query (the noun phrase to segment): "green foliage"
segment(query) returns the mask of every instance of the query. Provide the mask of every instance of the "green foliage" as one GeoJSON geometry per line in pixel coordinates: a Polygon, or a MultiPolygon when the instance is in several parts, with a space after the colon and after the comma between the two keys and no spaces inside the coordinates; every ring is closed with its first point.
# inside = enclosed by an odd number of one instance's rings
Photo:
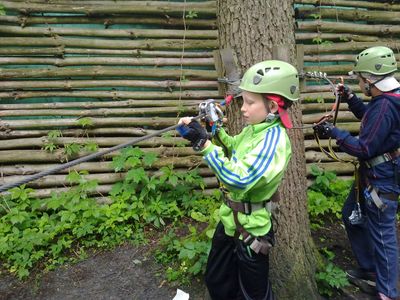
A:
{"type": "Polygon", "coordinates": [[[198,15],[196,11],[190,11],[186,14],[186,18],[189,19],[193,19],[198,17],[198,15]]]}
{"type": "MultiPolygon", "coordinates": [[[[194,225],[190,224],[182,224],[182,227],[188,228],[189,234],[179,237],[175,231],[171,230],[163,238],[160,242],[162,248],[156,252],[156,259],[161,263],[168,266],[166,272],[166,276],[169,281],[178,281],[183,284],[189,284],[193,277],[199,274],[204,274],[208,256],[211,246],[211,240],[216,226],[219,221],[218,209],[219,203],[213,199],[221,197],[218,191],[210,198],[204,198],[198,201],[190,214],[191,218],[189,222],[194,222],[194,225]]],[[[178,227],[177,231],[180,232],[182,229],[178,227]]]]}
{"type": "Polygon", "coordinates": [[[69,158],[77,154],[78,154],[81,149],[81,145],[77,143],[71,143],[69,144],[64,144],[64,148],[63,151],[66,157],[69,158]]]}
{"type": "Polygon", "coordinates": [[[333,44],[333,42],[328,40],[324,40],[319,36],[312,39],[312,41],[313,43],[324,46],[329,46],[333,44]]]}
{"type": "Polygon", "coordinates": [[[86,117],[84,118],[80,118],[77,123],[83,128],[85,128],[90,127],[94,125],[93,122],[94,121],[90,118],[86,117]]]}
{"type": "Polygon", "coordinates": [[[92,152],[96,152],[98,149],[98,145],[96,143],[92,142],[86,142],[83,147],[85,151],[92,152]]]}
{"type": "Polygon", "coordinates": [[[346,273],[341,269],[333,264],[332,262],[335,256],[333,252],[325,248],[324,247],[321,251],[327,259],[327,263],[323,265],[320,269],[316,274],[316,279],[319,291],[321,295],[332,296],[336,289],[350,285],[346,277],[346,273]]]}
{"type": "MultiPolygon", "coordinates": [[[[123,181],[115,184],[110,193],[111,203],[100,205],[90,196],[97,187],[97,182],[86,178],[87,171],[69,173],[67,177],[68,182],[76,185],[67,192],[56,194],[47,199],[38,199],[32,196],[32,189],[28,189],[23,186],[12,189],[10,194],[3,197],[0,202],[0,258],[7,269],[21,278],[28,276],[31,269],[39,263],[49,269],[65,262],[80,259],[88,248],[109,247],[128,241],[133,243],[145,240],[143,233],[147,226],[161,227],[166,224],[175,223],[181,218],[190,219],[193,212],[196,219],[206,212],[208,207],[197,188],[204,187],[203,179],[194,171],[182,173],[174,171],[172,167],[162,167],[160,176],[150,176],[143,168],[154,163],[157,158],[153,153],[145,153],[137,148],[127,148],[122,151],[121,155],[114,158],[114,167],[119,170],[125,170],[127,174],[123,181]]],[[[181,253],[181,258],[188,261],[195,258],[190,252],[194,245],[202,249],[201,253],[207,253],[205,244],[196,241],[196,235],[192,231],[190,237],[181,246],[188,250],[181,253]],[[193,244],[189,243],[190,238],[193,244]]],[[[197,266],[189,265],[191,272],[196,273],[199,265],[203,266],[204,258],[198,257],[197,266]]]]}
{"type": "Polygon", "coordinates": [[[57,139],[58,137],[62,137],[62,134],[60,130],[51,130],[50,132],[49,130],[47,137],[46,142],[43,143],[42,149],[51,153],[55,151],[55,150],[59,148],[57,145],[57,139]]]}
{"type": "Polygon", "coordinates": [[[319,14],[310,14],[309,16],[315,19],[321,19],[321,15],[319,14]]]}
{"type": "Polygon", "coordinates": [[[308,204],[308,210],[312,226],[318,226],[323,224],[323,219],[330,218],[335,218],[340,219],[342,206],[350,190],[352,182],[351,180],[339,180],[334,173],[322,170],[313,164],[311,167],[311,172],[315,179],[314,183],[309,188],[307,192],[308,204]]]}

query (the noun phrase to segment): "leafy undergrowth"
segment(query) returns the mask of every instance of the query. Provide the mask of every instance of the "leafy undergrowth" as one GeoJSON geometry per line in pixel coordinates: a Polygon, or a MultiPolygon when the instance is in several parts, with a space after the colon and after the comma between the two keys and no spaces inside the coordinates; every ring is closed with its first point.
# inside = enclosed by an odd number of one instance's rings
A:
{"type": "MultiPolygon", "coordinates": [[[[112,160],[116,172],[125,171],[126,175],[123,181],[115,184],[110,193],[111,202],[99,204],[92,195],[97,186],[96,182],[85,179],[86,172],[71,172],[67,177],[70,183],[76,185],[66,193],[54,194],[49,199],[38,199],[32,196],[32,190],[23,186],[12,189],[10,194],[0,200],[0,258],[3,262],[3,266],[21,279],[26,278],[34,268],[42,269],[52,269],[66,262],[79,260],[84,258],[89,249],[102,249],[128,242],[133,243],[146,243],[152,238],[149,234],[150,228],[157,232],[155,256],[158,262],[164,265],[167,280],[187,284],[204,272],[213,233],[218,220],[218,208],[221,196],[218,191],[211,195],[203,194],[204,182],[195,170],[179,172],[172,167],[162,167],[158,173],[151,176],[146,170],[158,159],[154,154],[146,153],[137,148],[127,148],[112,160]]],[[[334,174],[312,167],[315,183],[308,190],[308,201],[310,221],[314,240],[319,249],[320,257],[316,278],[321,294],[334,298],[338,293],[338,289],[348,285],[342,267],[350,261],[348,245],[337,246],[338,236],[342,242],[346,239],[344,231],[341,227],[341,208],[352,182],[337,179],[334,174]],[[347,246],[345,257],[341,254],[347,246]]]]}
{"type": "Polygon", "coordinates": [[[318,261],[318,269],[316,275],[316,279],[319,291],[322,295],[329,297],[333,297],[337,295],[340,289],[349,285],[344,270],[340,267],[344,266],[343,261],[349,260],[346,249],[348,245],[343,245],[346,238],[345,233],[341,225],[341,210],[351,187],[352,181],[338,179],[334,173],[322,170],[315,166],[312,166],[312,174],[315,178],[314,182],[309,188],[307,192],[309,215],[312,233],[320,254],[318,261]],[[342,244],[338,244],[340,240],[342,244]]]}
{"type": "MultiPolygon", "coordinates": [[[[86,172],[71,172],[67,177],[69,183],[77,185],[65,193],[53,194],[49,199],[38,199],[32,196],[33,190],[22,186],[11,190],[9,195],[3,197],[0,201],[0,257],[4,267],[21,279],[26,278],[34,267],[50,269],[66,262],[81,259],[89,249],[108,248],[128,241],[132,243],[146,242],[145,230],[150,226],[157,228],[163,228],[167,223],[178,228],[184,219],[192,220],[193,224],[206,222],[211,224],[200,233],[195,225],[190,227],[190,234],[184,237],[178,237],[171,234],[167,235],[173,246],[166,253],[166,257],[160,259],[166,261],[174,255],[179,254],[181,269],[192,274],[197,274],[202,270],[209,247],[209,237],[212,233],[214,221],[210,221],[216,208],[215,199],[218,195],[205,196],[201,191],[204,187],[203,181],[196,171],[178,172],[171,167],[163,167],[157,175],[150,176],[144,169],[153,164],[157,158],[154,154],[145,153],[138,148],[126,148],[112,161],[116,172],[127,171],[124,181],[115,184],[110,193],[111,203],[99,204],[91,195],[97,186],[96,182],[85,178],[86,172]]],[[[170,272],[169,277],[173,280],[175,275],[170,272]]]]}

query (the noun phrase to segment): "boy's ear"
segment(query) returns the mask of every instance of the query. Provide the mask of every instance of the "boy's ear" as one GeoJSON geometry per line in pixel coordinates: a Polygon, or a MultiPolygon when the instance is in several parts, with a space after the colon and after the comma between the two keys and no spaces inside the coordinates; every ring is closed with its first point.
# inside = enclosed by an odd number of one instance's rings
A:
{"type": "Polygon", "coordinates": [[[270,112],[274,114],[276,114],[278,111],[278,105],[275,101],[271,100],[269,102],[270,112]]]}

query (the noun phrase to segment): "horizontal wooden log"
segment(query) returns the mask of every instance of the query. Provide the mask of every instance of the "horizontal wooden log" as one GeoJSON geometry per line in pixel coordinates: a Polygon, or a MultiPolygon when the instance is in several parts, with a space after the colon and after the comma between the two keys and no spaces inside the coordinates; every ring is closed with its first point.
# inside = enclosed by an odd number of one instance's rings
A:
{"type": "MultiPolygon", "coordinates": [[[[108,198],[107,196],[111,190],[113,186],[114,185],[98,185],[98,186],[95,191],[89,192],[88,195],[92,195],[90,196],[97,198],[95,199],[98,204],[106,204],[112,203],[112,201],[109,196],[108,198]]],[[[49,197],[54,193],[58,194],[63,192],[67,192],[71,189],[69,188],[51,188],[47,189],[35,189],[34,192],[34,196],[39,199],[43,199],[49,197]]],[[[216,188],[208,187],[201,191],[205,195],[212,195],[216,188]]],[[[214,185],[215,187],[215,185],[214,181],[212,184],[209,182],[209,186],[214,185]]],[[[206,181],[212,181],[211,177],[206,181]]]]}
{"type": "Polygon", "coordinates": [[[136,14],[133,22],[133,13],[129,17],[123,16],[108,15],[106,16],[92,16],[88,17],[80,15],[78,16],[28,16],[24,15],[16,16],[5,15],[0,17],[0,23],[7,24],[17,24],[22,27],[39,24],[97,24],[104,25],[105,28],[109,28],[114,25],[129,24],[158,25],[164,28],[181,26],[182,29],[185,26],[192,28],[215,29],[216,27],[216,19],[201,19],[197,18],[193,19],[186,18],[184,21],[182,17],[174,17],[166,15],[161,15],[157,18],[153,18],[149,16],[145,17],[136,14]]]}
{"type": "Polygon", "coordinates": [[[94,4],[85,4],[85,2],[64,4],[33,3],[29,2],[22,3],[7,1],[2,1],[2,4],[7,11],[16,11],[23,14],[40,13],[65,13],[84,14],[89,16],[103,14],[151,14],[149,15],[159,14],[163,15],[168,14],[181,15],[184,10],[190,9],[195,11],[200,15],[215,16],[216,12],[216,5],[215,1],[199,2],[191,2],[189,6],[187,3],[159,1],[134,1],[126,3],[102,5],[94,4]]]}
{"type": "Polygon", "coordinates": [[[378,42],[382,39],[377,36],[372,36],[360,35],[344,33],[332,33],[310,32],[295,32],[295,36],[297,43],[305,41],[311,41],[315,42],[316,40],[337,42],[338,41],[342,42],[343,41],[369,42],[378,42]]]}
{"type": "Polygon", "coordinates": [[[303,19],[312,18],[316,15],[323,19],[330,19],[345,20],[353,22],[357,21],[374,22],[382,24],[391,23],[398,23],[400,18],[400,11],[377,11],[361,9],[349,9],[329,8],[319,7],[315,8],[311,7],[297,7],[296,10],[296,18],[303,19]]]}
{"type": "MultiPolygon", "coordinates": [[[[62,136],[67,137],[77,137],[86,136],[90,137],[97,136],[128,136],[132,137],[143,136],[154,133],[154,130],[145,129],[141,128],[112,128],[84,129],[72,129],[62,130],[62,136]]],[[[16,139],[47,136],[52,129],[50,128],[46,130],[0,130],[0,140],[12,139],[16,139]]]]}
{"type": "Polygon", "coordinates": [[[400,26],[392,25],[378,25],[358,24],[353,27],[351,23],[343,22],[333,22],[318,20],[314,21],[309,21],[305,22],[299,21],[297,22],[297,26],[299,30],[311,31],[330,32],[343,33],[362,34],[367,35],[369,34],[381,36],[387,36],[396,35],[400,33],[400,26]]]}
{"type": "Polygon", "coordinates": [[[13,100],[32,98],[46,98],[50,97],[71,98],[103,98],[116,100],[119,99],[127,99],[131,98],[138,99],[166,99],[189,98],[198,99],[219,98],[220,96],[218,91],[207,90],[191,91],[187,90],[172,92],[140,92],[118,91],[93,91],[90,90],[86,91],[26,91],[0,92],[0,98],[5,99],[15,99],[13,100]]]}
{"type": "Polygon", "coordinates": [[[179,79],[183,77],[188,80],[197,79],[211,79],[215,80],[218,76],[215,70],[201,70],[179,69],[168,69],[160,68],[156,69],[148,68],[127,68],[103,66],[88,66],[90,67],[62,68],[51,67],[49,68],[25,68],[17,69],[0,68],[1,80],[22,78],[26,80],[32,78],[52,78],[52,79],[69,77],[93,77],[97,78],[106,77],[144,77],[174,79],[179,79]]]}
{"type": "Polygon", "coordinates": [[[311,4],[317,6],[327,6],[338,7],[342,6],[345,7],[349,7],[356,8],[354,7],[362,8],[366,8],[378,10],[391,11],[400,11],[400,4],[382,3],[370,1],[362,1],[340,0],[295,0],[295,4],[311,4]]]}
{"type": "Polygon", "coordinates": [[[49,47],[27,48],[15,47],[0,48],[0,55],[5,56],[25,56],[23,55],[32,56],[50,56],[63,57],[70,54],[86,56],[100,55],[126,57],[165,57],[186,58],[193,57],[200,58],[213,57],[212,51],[193,51],[186,49],[183,51],[167,51],[145,50],[137,49],[131,50],[101,49],[79,48],[66,48],[62,46],[57,46],[55,47],[49,47]]]}
{"type": "Polygon", "coordinates": [[[37,36],[45,36],[49,37],[60,36],[96,37],[120,38],[139,39],[157,38],[172,39],[176,38],[195,39],[217,39],[217,30],[197,30],[161,29],[99,29],[83,28],[51,27],[23,27],[2,25],[0,28],[0,34],[11,36],[26,36],[30,37],[37,36]]]}
{"type": "MultiPolygon", "coordinates": [[[[135,139],[124,137],[97,137],[87,138],[61,137],[52,140],[52,143],[58,146],[62,147],[67,144],[71,144],[73,143],[81,145],[85,145],[87,143],[93,143],[101,147],[109,147],[129,142],[135,139]]],[[[48,137],[42,137],[40,138],[33,138],[17,139],[3,140],[0,146],[0,150],[21,149],[41,149],[45,144],[49,142],[48,137]]],[[[170,137],[166,138],[160,137],[154,137],[137,143],[138,146],[145,147],[168,146],[172,146],[181,143],[188,144],[180,137],[170,137]]]]}
{"type": "Polygon", "coordinates": [[[300,95],[300,99],[302,103],[307,101],[309,102],[322,101],[320,100],[328,101],[336,99],[333,93],[334,92],[316,92],[314,93],[303,93],[300,95]]]}
{"type": "MultiPolygon", "coordinates": [[[[164,128],[176,124],[178,118],[166,117],[121,117],[123,118],[115,117],[113,118],[90,118],[92,123],[91,127],[95,128],[105,126],[103,127],[116,126],[127,127],[148,126],[154,128],[164,128]]],[[[59,128],[64,127],[77,128],[82,127],[79,123],[79,118],[63,118],[61,119],[42,119],[20,120],[0,120],[0,128],[17,129],[25,129],[48,128],[59,128]]]]}
{"type": "MultiPolygon", "coordinates": [[[[0,151],[0,161],[2,166],[19,164],[24,163],[40,164],[65,162],[65,155],[62,149],[58,149],[51,153],[41,150],[4,150],[0,151]]],[[[159,147],[155,148],[143,148],[146,152],[150,152],[155,153],[160,157],[177,156],[181,157],[183,156],[194,155],[195,153],[192,147],[159,147]]],[[[103,156],[101,159],[109,159],[117,155],[120,153],[116,151],[103,156]]],[[[77,154],[75,158],[82,157],[92,153],[82,151],[77,154]]],[[[99,148],[98,151],[102,151],[109,148],[99,148]]]]}
{"type": "MultiPolygon", "coordinates": [[[[47,176],[32,182],[26,184],[27,187],[35,188],[39,188],[60,187],[71,186],[67,180],[65,175],[50,175],[52,176],[47,176]]],[[[112,184],[123,180],[126,175],[125,173],[100,173],[96,174],[91,174],[83,176],[88,180],[96,180],[100,184],[112,184]]],[[[0,184],[6,184],[15,182],[23,179],[23,176],[9,176],[7,177],[0,178],[0,184]]],[[[205,184],[208,188],[213,187],[215,188],[219,186],[215,177],[207,177],[203,179],[205,184]]],[[[161,172],[149,172],[149,175],[161,175],[161,172]]]]}
{"type": "MultiPolygon", "coordinates": [[[[327,157],[325,154],[319,151],[314,151],[310,150],[305,152],[306,161],[309,163],[322,162],[328,162],[326,161],[332,162],[332,159],[327,157]]],[[[339,159],[350,161],[354,160],[356,159],[352,156],[342,152],[335,152],[335,153],[339,159]]]]}
{"type": "Polygon", "coordinates": [[[182,107],[171,107],[159,108],[156,110],[153,108],[127,109],[128,108],[112,109],[75,110],[48,110],[44,109],[36,110],[8,110],[0,111],[0,117],[23,116],[76,116],[81,118],[84,117],[92,117],[101,116],[105,117],[120,116],[148,116],[152,115],[161,116],[166,114],[170,114],[177,115],[181,113],[196,115],[198,114],[198,106],[184,106],[182,107]]]}
{"type": "Polygon", "coordinates": [[[145,108],[166,107],[173,107],[198,106],[202,100],[192,100],[184,99],[176,100],[172,100],[125,100],[117,101],[79,102],[61,102],[29,103],[7,104],[0,104],[0,110],[27,110],[46,109],[79,108],[84,109],[107,108],[145,108]]]}
{"type": "MultiPolygon", "coordinates": [[[[165,166],[174,166],[174,168],[191,168],[198,166],[208,169],[206,164],[200,155],[191,155],[190,156],[180,157],[163,157],[156,160],[148,169],[157,170],[165,166]]],[[[48,164],[24,164],[6,165],[2,166],[1,171],[3,177],[20,175],[21,176],[32,175],[46,170],[50,170],[60,164],[48,164]]],[[[62,170],[54,174],[66,174],[74,170],[78,172],[83,171],[87,171],[91,174],[98,173],[114,173],[114,169],[111,161],[99,161],[95,162],[84,162],[73,167],[62,170]]],[[[206,175],[212,175],[211,169],[206,175]]]]}
{"type": "Polygon", "coordinates": [[[308,55],[312,54],[329,53],[334,53],[353,52],[356,54],[361,51],[367,48],[377,46],[386,46],[393,49],[397,49],[400,48],[400,43],[392,42],[380,41],[382,42],[353,42],[337,43],[318,45],[304,45],[304,54],[308,55]]]}
{"type": "MultiPolygon", "coordinates": [[[[341,122],[346,121],[344,122],[354,121],[354,122],[358,121],[351,111],[340,111],[338,114],[338,119],[337,117],[338,122],[341,122]]],[[[311,124],[317,122],[321,118],[322,114],[320,113],[313,113],[309,114],[306,114],[302,116],[302,119],[303,123],[311,124]]]]}
{"type": "MultiPolygon", "coordinates": [[[[348,54],[335,54],[331,55],[305,55],[304,58],[304,62],[350,62],[354,62],[356,55],[348,54]]],[[[400,62],[400,55],[398,54],[394,56],[396,56],[396,60],[400,62]]]]}
{"type": "Polygon", "coordinates": [[[315,165],[329,172],[334,172],[335,174],[342,175],[348,175],[350,176],[354,174],[354,168],[353,164],[349,163],[333,162],[328,162],[324,163],[319,163],[307,164],[306,169],[307,167],[307,175],[311,175],[311,165],[315,165]]]}
{"type": "Polygon", "coordinates": [[[196,88],[206,88],[210,89],[219,87],[217,81],[178,81],[166,80],[162,81],[138,80],[120,80],[56,80],[52,81],[48,80],[44,81],[0,81],[0,90],[21,90],[44,89],[60,89],[65,90],[85,88],[94,88],[117,87],[135,87],[159,89],[163,88],[169,91],[175,90],[181,88],[185,89],[196,88]]]}
{"type": "Polygon", "coordinates": [[[153,66],[157,67],[162,66],[201,66],[214,67],[214,60],[211,58],[140,58],[114,57],[73,57],[59,58],[37,57],[0,57],[0,65],[30,65],[28,64],[37,65],[53,65],[58,67],[75,66],[100,65],[107,65],[116,66],[120,65],[127,66],[153,66]]]}
{"type": "MultiPolygon", "coordinates": [[[[302,103],[301,106],[303,114],[303,116],[308,115],[308,114],[313,112],[317,112],[321,113],[328,112],[332,109],[333,103],[302,103]]],[[[339,111],[346,111],[348,110],[348,106],[347,104],[343,104],[339,106],[339,111]]]]}
{"type": "Polygon", "coordinates": [[[157,39],[135,40],[124,40],[102,39],[68,38],[55,36],[53,37],[39,37],[35,38],[23,37],[2,37],[0,40],[0,47],[9,46],[16,47],[14,46],[27,47],[47,47],[51,46],[58,47],[71,47],[86,48],[109,49],[133,49],[156,50],[175,50],[182,49],[184,43],[185,49],[216,49],[218,46],[218,41],[215,39],[206,40],[186,39],[157,39]]]}

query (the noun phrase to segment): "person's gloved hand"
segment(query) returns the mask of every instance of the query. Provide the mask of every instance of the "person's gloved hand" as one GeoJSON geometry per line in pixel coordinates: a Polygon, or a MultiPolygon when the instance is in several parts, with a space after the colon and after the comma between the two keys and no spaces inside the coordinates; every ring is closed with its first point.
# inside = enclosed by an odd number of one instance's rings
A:
{"type": "Polygon", "coordinates": [[[332,123],[324,121],[323,123],[317,124],[313,126],[314,131],[319,138],[328,138],[333,137],[332,135],[332,131],[335,127],[332,123]]]}
{"type": "Polygon", "coordinates": [[[186,125],[184,122],[180,124],[177,128],[178,133],[184,138],[190,141],[192,146],[195,151],[197,151],[201,150],[208,139],[209,137],[206,131],[197,121],[193,120],[188,124],[186,125]]]}
{"type": "Polygon", "coordinates": [[[346,102],[354,96],[354,94],[350,87],[341,83],[336,85],[336,89],[338,93],[341,100],[341,101],[346,102]]]}

